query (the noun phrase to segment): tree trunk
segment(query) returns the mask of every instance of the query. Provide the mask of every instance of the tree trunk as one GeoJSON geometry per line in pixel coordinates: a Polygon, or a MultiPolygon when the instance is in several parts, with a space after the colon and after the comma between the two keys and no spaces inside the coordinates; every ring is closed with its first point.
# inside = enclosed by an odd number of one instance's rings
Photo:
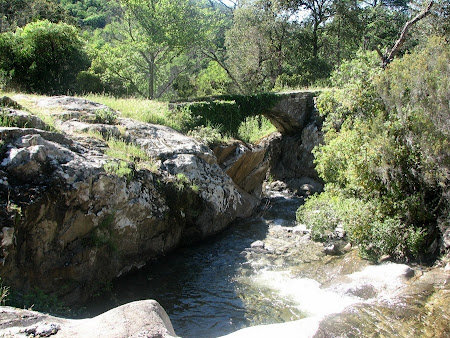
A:
{"type": "Polygon", "coordinates": [[[318,54],[318,48],[319,50],[318,43],[318,27],[319,23],[315,20],[313,28],[313,42],[312,40],[313,46],[313,57],[314,59],[317,58],[318,54]]]}
{"type": "Polygon", "coordinates": [[[430,1],[426,8],[412,19],[406,23],[401,33],[399,38],[396,42],[392,49],[383,55],[383,53],[376,47],[377,54],[378,53],[382,60],[382,68],[386,68],[387,66],[394,58],[400,50],[406,40],[406,36],[411,26],[428,15],[429,15],[432,7],[435,1],[430,1]]]}
{"type": "Polygon", "coordinates": [[[148,98],[150,99],[154,99],[155,94],[154,93],[155,73],[155,58],[153,54],[151,54],[149,60],[149,69],[148,88],[149,86],[148,93],[148,98]]]}

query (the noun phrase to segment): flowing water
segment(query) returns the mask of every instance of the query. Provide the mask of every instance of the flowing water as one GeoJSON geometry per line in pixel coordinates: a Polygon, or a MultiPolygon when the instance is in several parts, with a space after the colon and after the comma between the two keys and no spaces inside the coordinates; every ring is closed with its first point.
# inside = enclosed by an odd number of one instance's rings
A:
{"type": "MultiPolygon", "coordinates": [[[[176,333],[183,337],[217,337],[229,334],[236,337],[307,336],[366,336],[377,336],[381,332],[374,330],[374,323],[389,322],[389,330],[381,331],[387,336],[401,332],[403,326],[396,327],[391,322],[399,316],[399,306],[407,318],[421,315],[435,291],[435,282],[417,292],[424,296],[419,301],[417,296],[400,296],[406,287],[408,278],[415,274],[407,265],[389,263],[375,266],[357,257],[356,250],[341,256],[325,256],[322,244],[311,242],[301,227],[295,226],[295,210],[303,201],[298,198],[277,197],[270,200],[263,213],[253,218],[236,222],[225,232],[195,247],[183,249],[153,262],[137,272],[120,278],[113,283],[112,297],[99,300],[87,309],[94,313],[99,313],[121,304],[140,299],[156,299],[169,315],[176,333]],[[281,323],[289,324],[263,326],[262,330],[256,325],[281,323]]],[[[438,336],[447,332],[449,313],[436,312],[436,317],[442,318],[438,332],[433,331],[430,335],[438,336]]],[[[439,299],[445,309],[448,304],[448,287],[443,287],[444,293],[439,299]]],[[[443,286],[448,282],[448,273],[439,276],[443,286]]],[[[416,321],[403,321],[416,324],[418,332],[426,332],[416,321]]],[[[416,331],[409,330],[402,336],[414,335],[416,331]]]]}

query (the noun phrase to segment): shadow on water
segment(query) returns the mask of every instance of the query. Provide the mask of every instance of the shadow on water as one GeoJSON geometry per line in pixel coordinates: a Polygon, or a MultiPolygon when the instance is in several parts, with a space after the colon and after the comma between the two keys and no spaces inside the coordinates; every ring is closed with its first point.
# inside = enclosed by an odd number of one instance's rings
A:
{"type": "Polygon", "coordinates": [[[253,242],[265,239],[270,224],[291,225],[294,221],[296,208],[301,204],[301,198],[290,199],[279,198],[271,200],[266,206],[263,217],[259,215],[249,219],[237,221],[222,233],[194,247],[180,249],[164,257],[157,259],[138,271],[119,278],[113,282],[111,297],[98,300],[87,307],[90,314],[97,314],[108,310],[116,306],[140,299],[155,299],[161,304],[168,314],[177,334],[184,337],[218,337],[255,323],[252,318],[271,317],[276,321],[283,321],[284,317],[276,311],[286,311],[283,307],[278,308],[269,300],[265,300],[260,290],[249,290],[248,285],[239,285],[239,275],[242,271],[241,266],[247,263],[244,251],[249,249],[253,242]],[[260,305],[248,306],[248,297],[256,298],[249,301],[260,305]]]}

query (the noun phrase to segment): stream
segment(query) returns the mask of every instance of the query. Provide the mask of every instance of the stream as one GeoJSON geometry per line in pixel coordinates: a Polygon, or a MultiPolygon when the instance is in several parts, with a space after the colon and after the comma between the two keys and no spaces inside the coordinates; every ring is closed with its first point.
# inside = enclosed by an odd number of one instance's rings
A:
{"type": "Polygon", "coordinates": [[[409,282],[424,273],[421,268],[413,269],[407,265],[390,263],[375,265],[359,258],[356,250],[337,256],[328,256],[323,253],[323,244],[311,242],[307,233],[302,227],[295,224],[295,211],[304,200],[294,197],[278,196],[271,198],[258,215],[249,219],[237,221],[224,232],[195,247],[184,248],[152,262],[142,269],[114,281],[110,295],[97,300],[86,309],[93,315],[103,312],[122,304],[141,299],[155,299],[163,306],[170,318],[176,333],[182,337],[218,337],[230,334],[230,337],[272,337],[276,335],[287,337],[309,337],[315,334],[320,337],[397,335],[413,337],[428,332],[425,336],[446,337],[449,331],[449,273],[441,269],[426,282],[413,284],[409,282]],[[437,300],[433,300],[432,312],[429,306],[430,300],[438,294],[437,300]]]}

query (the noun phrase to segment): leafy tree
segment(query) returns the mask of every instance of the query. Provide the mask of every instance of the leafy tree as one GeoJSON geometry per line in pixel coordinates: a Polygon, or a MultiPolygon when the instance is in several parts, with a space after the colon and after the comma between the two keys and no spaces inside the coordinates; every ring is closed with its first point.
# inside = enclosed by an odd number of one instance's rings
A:
{"type": "Polygon", "coordinates": [[[361,48],[361,44],[363,40],[363,33],[365,29],[364,20],[364,10],[358,5],[357,1],[351,0],[343,0],[341,1],[335,1],[333,5],[333,18],[324,28],[323,45],[321,54],[326,57],[330,64],[337,66],[339,66],[343,60],[348,60],[354,57],[357,50],[361,48]]]}
{"type": "Polygon", "coordinates": [[[75,89],[76,77],[79,72],[87,68],[90,62],[76,28],[64,23],[56,24],[46,20],[31,23],[22,28],[18,28],[15,33],[2,33],[0,40],[0,64],[4,75],[11,86],[27,91],[48,94],[66,93],[75,89]]]}
{"type": "Polygon", "coordinates": [[[96,29],[97,28],[104,28],[107,24],[112,22],[114,17],[120,15],[121,10],[119,1],[117,0],[110,1],[98,0],[84,0],[80,1],[70,0],[58,0],[58,2],[62,7],[68,11],[70,15],[77,19],[79,25],[84,28],[96,29]]]}
{"type": "Polygon", "coordinates": [[[185,98],[197,96],[198,97],[222,95],[229,94],[232,90],[232,82],[225,70],[215,61],[209,61],[207,67],[202,69],[196,74],[191,75],[187,74],[178,77],[174,84],[174,88],[177,92],[178,96],[185,98]]]}
{"type": "Polygon", "coordinates": [[[430,14],[430,11],[435,1],[429,1],[425,9],[415,16],[410,20],[406,22],[398,38],[392,48],[387,49],[385,54],[382,53],[379,48],[378,49],[375,45],[375,49],[378,53],[382,61],[383,68],[387,66],[394,58],[400,51],[404,44],[406,40],[408,33],[410,29],[414,24],[430,14]]]}
{"type": "Polygon", "coordinates": [[[205,18],[202,11],[193,1],[187,0],[178,0],[174,1],[162,0],[152,0],[148,1],[136,0],[124,0],[123,3],[125,7],[128,21],[128,32],[127,41],[134,44],[140,57],[140,62],[145,65],[146,71],[148,78],[148,97],[152,98],[156,97],[155,85],[157,73],[157,67],[167,63],[189,49],[197,45],[202,43],[206,31],[202,29],[205,24],[205,18]]]}
{"type": "Polygon", "coordinates": [[[309,11],[309,19],[311,23],[312,33],[312,53],[314,58],[318,57],[319,50],[321,46],[319,41],[322,27],[326,20],[331,17],[334,13],[333,8],[333,0],[288,0],[284,1],[280,1],[288,8],[296,9],[300,11],[304,10],[309,11]]]}
{"type": "Polygon", "coordinates": [[[138,95],[153,98],[193,95],[195,95],[197,86],[196,79],[202,69],[208,66],[210,60],[223,64],[223,59],[219,50],[223,44],[223,36],[227,18],[223,7],[214,2],[212,5],[204,1],[181,0],[175,1],[156,0],[152,1],[122,1],[123,11],[116,21],[108,25],[91,40],[93,62],[90,73],[100,79],[106,90],[111,90],[118,95],[138,95]]]}

